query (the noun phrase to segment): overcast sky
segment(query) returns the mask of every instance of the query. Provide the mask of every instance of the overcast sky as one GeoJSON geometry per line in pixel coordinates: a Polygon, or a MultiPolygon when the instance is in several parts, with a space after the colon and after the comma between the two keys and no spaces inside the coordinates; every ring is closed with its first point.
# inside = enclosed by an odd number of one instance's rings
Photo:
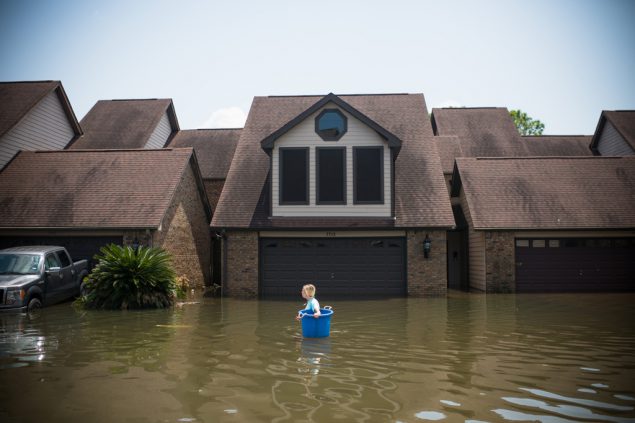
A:
{"type": "Polygon", "coordinates": [[[79,120],[98,100],[118,98],[173,98],[181,128],[242,126],[253,96],[298,94],[424,92],[428,108],[448,106],[497,106],[521,109],[544,122],[548,134],[592,134],[602,109],[635,109],[635,0],[430,1],[372,0],[356,1],[284,1],[104,0],[64,1],[0,0],[0,80],[61,80],[79,120]]]}

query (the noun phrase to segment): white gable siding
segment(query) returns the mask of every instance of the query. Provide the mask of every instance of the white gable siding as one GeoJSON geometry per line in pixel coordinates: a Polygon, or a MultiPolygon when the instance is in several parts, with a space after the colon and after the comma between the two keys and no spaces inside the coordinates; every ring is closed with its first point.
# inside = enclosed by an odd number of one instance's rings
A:
{"type": "MultiPolygon", "coordinates": [[[[348,216],[385,217],[390,217],[392,200],[391,183],[391,152],[385,141],[373,130],[363,123],[342,110],[339,110],[348,118],[348,126],[346,134],[338,141],[324,141],[315,132],[315,118],[321,111],[316,112],[277,140],[274,145],[272,161],[272,216],[300,217],[307,216],[335,216],[344,217],[348,216]],[[362,146],[383,146],[384,204],[353,204],[353,148],[362,146]],[[316,147],[346,147],[346,185],[347,205],[316,205],[316,147]],[[309,205],[279,205],[279,147],[309,147],[309,205]]],[[[334,108],[333,104],[328,104],[323,108],[334,108]]]]}
{"type": "Polygon", "coordinates": [[[47,95],[13,128],[0,139],[0,169],[20,150],[50,150],[63,149],[75,135],[55,90],[47,95]]]}
{"type": "Polygon", "coordinates": [[[144,148],[149,149],[159,149],[164,147],[172,131],[172,128],[168,116],[166,112],[162,117],[159,123],[155,129],[153,133],[146,144],[144,148]]]}
{"type": "Polygon", "coordinates": [[[635,151],[630,146],[623,138],[615,128],[609,121],[606,121],[598,142],[598,151],[603,156],[622,156],[635,155],[635,151]]]}

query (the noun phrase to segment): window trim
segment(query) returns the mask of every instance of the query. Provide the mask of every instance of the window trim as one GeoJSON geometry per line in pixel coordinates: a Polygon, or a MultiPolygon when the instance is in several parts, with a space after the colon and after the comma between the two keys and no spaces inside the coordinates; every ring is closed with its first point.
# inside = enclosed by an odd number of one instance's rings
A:
{"type": "Polygon", "coordinates": [[[357,147],[353,147],[353,176],[352,174],[353,182],[353,204],[357,205],[358,204],[364,205],[365,204],[369,205],[378,204],[385,205],[385,198],[384,187],[385,183],[384,176],[384,146],[361,146],[357,147]],[[360,150],[368,150],[373,149],[380,150],[380,193],[381,199],[378,201],[361,201],[357,199],[357,157],[356,152],[360,150]]]}
{"type": "Polygon", "coordinates": [[[336,108],[326,108],[321,111],[315,119],[315,132],[322,140],[327,141],[339,141],[347,132],[348,128],[346,115],[340,110],[336,108]],[[322,116],[331,112],[335,112],[341,116],[343,120],[344,125],[343,130],[339,135],[333,137],[331,136],[324,136],[320,133],[319,128],[319,121],[322,116]]]}
{"type": "Polygon", "coordinates": [[[315,171],[316,177],[316,191],[315,195],[316,199],[316,205],[347,205],[347,177],[346,170],[347,160],[346,147],[315,147],[315,157],[316,167],[315,171]],[[343,200],[339,201],[324,201],[320,200],[320,156],[319,152],[324,150],[339,150],[343,152],[342,170],[343,178],[343,185],[342,189],[343,195],[343,200]]]}
{"type": "Polygon", "coordinates": [[[310,147],[280,147],[278,150],[278,164],[279,168],[278,191],[279,196],[278,201],[279,205],[310,205],[310,147]],[[283,189],[284,167],[282,158],[283,152],[290,150],[305,150],[306,166],[306,184],[305,189],[306,197],[306,201],[283,201],[283,189]]]}

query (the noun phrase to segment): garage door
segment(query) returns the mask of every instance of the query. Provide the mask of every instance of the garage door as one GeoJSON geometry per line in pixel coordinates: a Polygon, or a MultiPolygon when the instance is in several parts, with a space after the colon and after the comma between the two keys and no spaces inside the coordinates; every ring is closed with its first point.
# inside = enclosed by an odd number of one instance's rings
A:
{"type": "Polygon", "coordinates": [[[318,289],[318,297],[347,297],[351,298],[401,296],[406,296],[405,259],[404,238],[366,238],[334,239],[310,238],[304,239],[278,238],[262,238],[260,242],[260,254],[261,272],[260,291],[262,297],[299,297],[301,286],[306,283],[315,283],[318,289]]]}
{"type": "Polygon", "coordinates": [[[62,246],[66,248],[74,261],[85,259],[89,261],[90,267],[94,266],[93,256],[98,253],[100,248],[105,245],[112,243],[121,245],[123,240],[121,236],[108,236],[96,237],[90,236],[82,237],[60,236],[56,237],[42,236],[22,236],[18,237],[0,237],[0,249],[16,246],[33,245],[47,245],[62,246]]]}
{"type": "Polygon", "coordinates": [[[516,292],[606,292],[635,291],[635,238],[627,239],[608,238],[574,239],[516,239],[516,292]]]}

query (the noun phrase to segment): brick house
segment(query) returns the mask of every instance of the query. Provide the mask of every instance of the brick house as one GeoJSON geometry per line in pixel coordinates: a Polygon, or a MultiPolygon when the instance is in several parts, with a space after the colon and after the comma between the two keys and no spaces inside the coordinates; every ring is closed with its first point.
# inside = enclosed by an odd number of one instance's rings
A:
{"type": "Polygon", "coordinates": [[[316,283],[321,295],[334,295],[383,297],[398,295],[446,295],[446,230],[455,226],[423,94],[329,96],[255,97],[239,141],[211,225],[223,238],[223,290],[230,296],[257,297],[298,295],[300,286],[308,281],[316,283]],[[424,244],[432,247],[424,255],[424,244]]]}
{"type": "Polygon", "coordinates": [[[75,259],[91,259],[101,246],[111,243],[130,245],[140,244],[162,247],[172,255],[174,267],[178,275],[185,275],[194,285],[201,286],[210,284],[210,230],[211,212],[194,152],[190,149],[162,149],[158,150],[76,150],[21,152],[0,173],[0,248],[18,245],[64,245],[75,259]]]}
{"type": "Polygon", "coordinates": [[[635,165],[635,157],[529,157],[524,158],[457,158],[452,179],[452,197],[457,200],[467,226],[468,276],[470,290],[488,292],[572,292],[635,291],[635,165]]]}
{"type": "Polygon", "coordinates": [[[60,81],[25,81],[21,82],[0,82],[0,170],[21,150],[33,151],[38,150],[57,150],[62,149],[82,135],[82,130],[76,118],[63,87],[60,81]]]}

